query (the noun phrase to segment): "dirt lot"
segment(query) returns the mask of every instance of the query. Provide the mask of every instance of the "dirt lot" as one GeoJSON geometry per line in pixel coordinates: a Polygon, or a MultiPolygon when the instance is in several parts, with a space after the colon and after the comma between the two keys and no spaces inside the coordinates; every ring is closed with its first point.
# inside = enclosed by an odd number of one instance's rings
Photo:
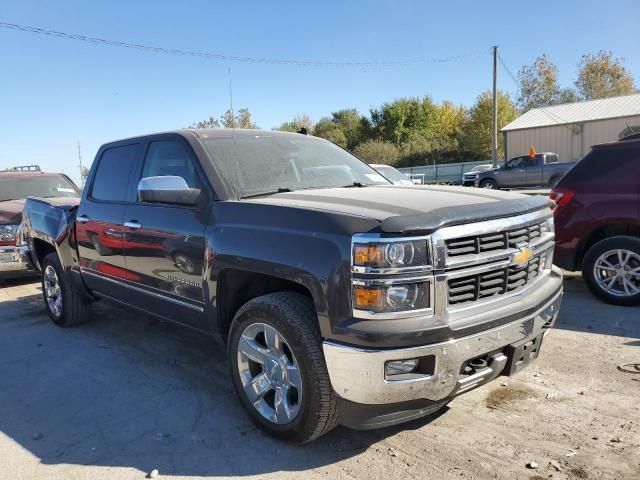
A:
{"type": "Polygon", "coordinates": [[[279,443],[261,434],[252,426],[234,397],[223,352],[214,340],[104,303],[96,304],[91,324],[71,329],[59,329],[48,321],[41,303],[38,284],[21,281],[0,288],[0,476],[1,480],[36,479],[140,479],[153,469],[159,469],[160,478],[213,477],[384,479],[544,479],[640,479],[640,375],[620,372],[617,365],[640,362],[640,309],[625,309],[602,305],[589,295],[579,277],[566,280],[566,296],[557,328],[546,339],[539,362],[514,378],[502,378],[454,400],[447,411],[435,417],[380,431],[358,432],[340,428],[316,442],[302,447],[279,443]]]}

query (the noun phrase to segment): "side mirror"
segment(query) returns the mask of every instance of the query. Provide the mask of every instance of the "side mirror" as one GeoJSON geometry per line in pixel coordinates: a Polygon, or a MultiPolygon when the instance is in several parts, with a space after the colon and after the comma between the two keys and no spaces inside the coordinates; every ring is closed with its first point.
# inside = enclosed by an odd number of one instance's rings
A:
{"type": "Polygon", "coordinates": [[[190,188],[182,177],[176,176],[158,176],[142,178],[138,185],[138,198],[140,202],[173,204],[180,205],[197,205],[202,190],[190,188]]]}

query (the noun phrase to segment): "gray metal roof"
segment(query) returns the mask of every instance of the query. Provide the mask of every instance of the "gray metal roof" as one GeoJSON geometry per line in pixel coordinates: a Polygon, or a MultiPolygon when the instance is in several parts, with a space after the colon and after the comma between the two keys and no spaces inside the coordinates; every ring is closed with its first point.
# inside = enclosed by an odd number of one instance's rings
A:
{"type": "Polygon", "coordinates": [[[540,108],[531,109],[521,116],[500,130],[507,131],[566,124],[570,124],[589,121],[640,115],[640,93],[631,95],[563,104],[540,108]]]}

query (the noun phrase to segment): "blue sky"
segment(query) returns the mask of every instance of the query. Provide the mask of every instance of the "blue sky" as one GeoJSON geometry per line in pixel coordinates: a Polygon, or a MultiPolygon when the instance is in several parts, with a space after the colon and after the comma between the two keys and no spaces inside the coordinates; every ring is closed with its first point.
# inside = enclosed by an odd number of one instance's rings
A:
{"type": "MultiPolygon", "coordinates": [[[[456,62],[384,68],[306,67],[220,61],[148,53],[0,29],[0,167],[36,162],[48,170],[63,171],[78,179],[77,140],[81,143],[85,164],[90,164],[98,147],[104,142],[129,136],[183,127],[212,115],[218,116],[229,107],[227,68],[231,67],[235,108],[249,107],[259,127],[271,128],[301,112],[316,120],[339,108],[354,107],[363,112],[395,97],[430,95],[436,101],[447,99],[470,106],[478,94],[491,86],[490,45],[498,44],[503,58],[513,73],[545,52],[559,66],[561,83],[571,85],[581,55],[603,49],[625,58],[625,64],[640,85],[640,4],[637,0],[502,2],[422,1],[246,1],[242,2],[188,1],[66,1],[0,0],[0,22],[16,23],[72,33],[164,47],[256,57],[326,61],[380,61],[422,59],[465,56],[456,62]]],[[[502,69],[498,85],[515,95],[515,85],[502,69]]]]}

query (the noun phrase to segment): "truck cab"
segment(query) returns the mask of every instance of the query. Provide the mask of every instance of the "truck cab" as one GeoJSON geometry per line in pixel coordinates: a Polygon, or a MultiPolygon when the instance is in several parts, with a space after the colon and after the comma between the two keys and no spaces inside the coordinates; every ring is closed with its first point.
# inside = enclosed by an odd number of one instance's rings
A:
{"type": "Polygon", "coordinates": [[[110,301],[220,338],[228,354],[229,374],[240,401],[255,424],[277,438],[298,442],[311,441],[340,424],[366,429],[393,425],[436,412],[456,396],[503,375],[514,375],[536,360],[544,339],[557,318],[562,295],[562,274],[553,266],[554,226],[550,200],[507,192],[481,192],[457,187],[394,185],[365,163],[324,139],[292,133],[256,130],[204,129],[169,132],[111,142],[99,149],[80,201],[31,198],[25,203],[23,237],[35,268],[42,272],[43,303],[53,323],[65,327],[90,321],[93,301],[110,301]]]}
{"type": "Polygon", "coordinates": [[[557,154],[550,152],[538,153],[533,156],[525,155],[518,156],[509,160],[501,167],[482,172],[475,176],[473,180],[476,187],[488,189],[505,188],[520,188],[549,186],[555,184],[574,163],[561,163],[557,154]]]}

